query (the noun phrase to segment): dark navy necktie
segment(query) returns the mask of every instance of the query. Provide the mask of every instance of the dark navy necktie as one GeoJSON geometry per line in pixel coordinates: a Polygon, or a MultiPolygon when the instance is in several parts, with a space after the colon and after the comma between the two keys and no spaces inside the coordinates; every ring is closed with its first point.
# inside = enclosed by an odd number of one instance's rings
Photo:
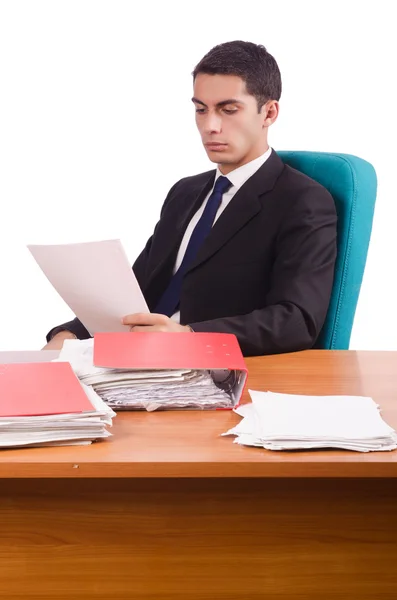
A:
{"type": "Polygon", "coordinates": [[[159,301],[154,312],[166,315],[170,317],[174,314],[179,304],[183,278],[186,272],[195,259],[200,248],[210,232],[214,222],[216,214],[221,203],[223,194],[227,192],[233,184],[224,176],[220,176],[217,180],[203,212],[193,231],[187,246],[181,265],[171,279],[169,284],[159,301]]]}

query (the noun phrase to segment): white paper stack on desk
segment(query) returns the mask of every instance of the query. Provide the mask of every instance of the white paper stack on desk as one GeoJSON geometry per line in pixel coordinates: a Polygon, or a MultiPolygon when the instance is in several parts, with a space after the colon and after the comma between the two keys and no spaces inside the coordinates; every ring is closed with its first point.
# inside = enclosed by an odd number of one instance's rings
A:
{"type": "MultiPolygon", "coordinates": [[[[216,385],[209,370],[184,368],[176,369],[131,369],[103,368],[94,366],[94,342],[92,338],[88,340],[66,340],[58,360],[69,362],[76,374],[82,382],[92,387],[108,405],[116,410],[126,410],[143,409],[147,410],[189,408],[199,409],[218,408],[232,408],[235,403],[231,395],[216,385]]],[[[137,339],[142,336],[138,334],[127,334],[137,339]]],[[[184,334],[170,334],[174,336],[180,336],[184,334]]]]}
{"type": "Polygon", "coordinates": [[[0,448],[34,446],[88,444],[95,440],[106,438],[111,435],[107,429],[111,424],[115,414],[99,397],[92,388],[81,384],[67,363],[26,363],[22,364],[0,364],[0,448]]]}
{"type": "Polygon", "coordinates": [[[235,410],[243,419],[239,424],[223,435],[236,435],[235,442],[243,445],[258,446],[271,450],[290,450],[324,448],[346,449],[364,452],[393,450],[397,448],[397,434],[382,418],[377,405],[372,398],[355,396],[303,396],[254,391],[250,391],[252,403],[241,406],[235,410]]]}

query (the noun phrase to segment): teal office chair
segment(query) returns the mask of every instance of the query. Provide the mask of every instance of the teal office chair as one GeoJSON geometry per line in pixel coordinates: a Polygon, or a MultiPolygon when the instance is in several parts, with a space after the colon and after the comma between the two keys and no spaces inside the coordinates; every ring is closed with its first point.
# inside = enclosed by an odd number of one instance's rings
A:
{"type": "Polygon", "coordinates": [[[321,184],[330,192],[334,199],[338,218],[337,259],[336,263],[334,283],[327,317],[315,347],[325,349],[348,349],[352,328],[366,261],[372,226],[377,187],[376,173],[372,165],[364,160],[353,155],[302,151],[282,151],[277,153],[285,163],[307,175],[321,184]]]}

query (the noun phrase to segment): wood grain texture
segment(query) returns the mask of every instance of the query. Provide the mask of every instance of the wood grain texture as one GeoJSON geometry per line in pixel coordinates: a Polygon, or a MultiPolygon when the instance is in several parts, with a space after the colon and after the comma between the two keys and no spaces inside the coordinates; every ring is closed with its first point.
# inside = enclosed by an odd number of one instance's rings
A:
{"type": "MultiPolygon", "coordinates": [[[[232,438],[219,437],[241,419],[231,411],[167,411],[151,413],[142,412],[120,413],[114,421],[113,439],[86,447],[0,450],[0,477],[76,478],[167,477],[242,477],[397,477],[397,452],[364,454],[342,451],[274,452],[254,448],[242,447],[232,443],[232,438]]],[[[248,387],[254,389],[307,394],[355,394],[372,396],[381,406],[384,419],[397,429],[397,352],[311,351],[247,359],[249,374],[248,387]]],[[[244,399],[248,400],[247,390],[244,399]]]]}
{"type": "Polygon", "coordinates": [[[243,481],[206,479],[44,480],[5,480],[0,491],[0,597],[12,600],[69,600],[73,598],[84,600],[186,600],[256,600],[267,598],[274,600],[333,600],[337,598],[353,600],[394,600],[397,596],[397,511],[397,481],[385,479],[303,479],[247,479],[243,481]]]}

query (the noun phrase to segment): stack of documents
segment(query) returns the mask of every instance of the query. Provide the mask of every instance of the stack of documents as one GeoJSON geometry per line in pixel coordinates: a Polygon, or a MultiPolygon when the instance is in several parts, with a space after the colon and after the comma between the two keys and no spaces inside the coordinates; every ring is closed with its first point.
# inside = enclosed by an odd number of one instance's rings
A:
{"type": "Polygon", "coordinates": [[[0,364],[0,448],[31,446],[49,446],[83,444],[89,444],[93,441],[111,436],[106,427],[111,426],[115,414],[98,396],[90,387],[81,384],[68,363],[27,363],[23,364],[0,364]]]}
{"type": "Polygon", "coordinates": [[[209,370],[181,369],[118,369],[95,367],[93,358],[94,344],[93,338],[87,340],[66,340],[60,353],[58,361],[68,361],[81,382],[92,387],[107,404],[116,410],[123,410],[146,409],[146,410],[190,408],[198,409],[219,408],[232,408],[232,398],[227,392],[216,386],[209,370]]]}
{"type": "Polygon", "coordinates": [[[259,446],[271,450],[288,450],[326,448],[353,450],[363,452],[393,450],[397,448],[397,434],[381,417],[378,406],[370,397],[342,396],[303,396],[253,391],[249,390],[252,403],[240,406],[234,411],[244,418],[239,424],[223,435],[236,435],[235,443],[252,446],[259,446]]]}

